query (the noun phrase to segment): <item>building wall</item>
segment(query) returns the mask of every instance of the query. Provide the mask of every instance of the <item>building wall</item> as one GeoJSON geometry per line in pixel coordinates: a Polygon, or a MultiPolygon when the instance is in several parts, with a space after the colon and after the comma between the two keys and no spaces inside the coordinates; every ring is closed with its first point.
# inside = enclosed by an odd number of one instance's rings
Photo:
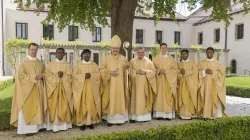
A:
{"type": "Polygon", "coordinates": [[[2,1],[0,1],[0,76],[4,75],[3,74],[2,68],[3,69],[2,65],[3,61],[2,59],[3,53],[3,49],[2,51],[3,45],[2,47],[3,43],[2,36],[3,36],[3,32],[2,25],[3,27],[2,23],[3,25],[3,19],[2,15],[3,11],[2,6],[2,1]]]}
{"type": "Polygon", "coordinates": [[[229,57],[229,61],[233,60],[234,59],[236,60],[238,65],[237,68],[237,74],[242,75],[244,74],[245,70],[250,70],[250,62],[249,64],[250,56],[249,54],[250,50],[250,14],[247,14],[247,15],[243,17],[243,14],[238,14],[233,16],[234,20],[232,21],[230,26],[228,29],[228,49],[230,49],[229,57]],[[235,37],[235,25],[240,23],[244,23],[244,35],[243,39],[239,40],[238,41],[235,37]]]}
{"type": "MultiPolygon", "coordinates": [[[[139,46],[148,46],[151,44],[155,44],[156,40],[156,30],[161,30],[163,33],[163,42],[165,42],[171,46],[174,44],[174,31],[181,31],[181,47],[188,47],[191,42],[191,38],[190,34],[193,28],[191,24],[186,24],[182,22],[178,24],[173,21],[161,21],[155,26],[153,20],[135,19],[133,29],[133,43],[136,44],[136,33],[136,29],[143,29],[143,44],[137,44],[139,46]]],[[[11,39],[16,38],[16,28],[15,26],[16,22],[28,23],[28,39],[36,42],[41,44],[41,39],[43,36],[43,26],[41,23],[46,17],[47,13],[43,12],[38,16],[34,13],[30,11],[23,12],[23,11],[12,10],[8,10],[7,13],[6,30],[9,30],[6,34],[6,38],[11,39]]],[[[54,29],[54,40],[61,42],[61,43],[68,42],[68,26],[60,33],[58,29],[57,29],[55,24],[54,29]]],[[[81,30],[79,26],[79,40],[80,40],[89,44],[95,44],[95,42],[92,42],[92,34],[88,30],[82,29],[81,30]]],[[[111,29],[107,27],[102,28],[102,33],[101,37],[103,42],[110,41],[111,37],[111,29]]],[[[97,24],[97,28],[102,26],[97,24]]],[[[108,18],[108,19],[110,23],[110,18],[108,18]]]]}
{"type": "MultiPolygon", "coordinates": [[[[156,30],[159,30],[163,32],[162,42],[166,42],[170,48],[174,43],[174,31],[181,31],[181,40],[180,47],[185,48],[189,48],[191,44],[197,44],[198,40],[197,36],[199,32],[203,32],[203,44],[202,44],[204,48],[209,47],[215,45],[223,50],[225,47],[225,26],[223,22],[219,23],[213,22],[213,21],[198,25],[194,27],[192,22],[181,22],[177,23],[173,21],[161,21],[155,26],[153,20],[146,19],[135,19],[133,29],[133,44],[136,44],[136,33],[136,29],[142,29],[144,33],[143,34],[143,44],[137,44],[139,46],[149,46],[156,43],[156,30]],[[214,30],[220,27],[220,40],[218,43],[214,42],[214,30]]],[[[250,51],[250,47],[248,47],[249,41],[246,40],[250,37],[249,33],[250,29],[249,23],[250,21],[250,13],[243,18],[242,14],[233,15],[234,19],[228,29],[227,49],[231,49],[228,55],[222,55],[220,59],[225,68],[231,60],[236,58],[237,64],[237,75],[243,75],[245,70],[246,69],[250,70],[250,66],[247,61],[250,59],[250,56],[246,54],[250,51]],[[244,23],[244,39],[240,40],[235,40],[235,24],[239,23],[244,23]]],[[[38,17],[35,13],[28,11],[25,12],[16,10],[6,10],[5,33],[5,40],[10,39],[16,38],[16,22],[28,23],[28,39],[40,44],[43,36],[43,26],[41,23],[46,17],[48,13],[42,12],[38,17]]],[[[63,43],[68,42],[68,26],[60,33],[54,24],[54,40],[63,43]]],[[[92,42],[92,34],[88,31],[79,27],[79,33],[78,35],[80,40],[89,44],[96,44],[96,42],[92,42]]],[[[107,27],[102,28],[101,38],[103,42],[108,42],[111,38],[111,29],[107,27]]],[[[8,74],[8,75],[12,74],[7,62],[5,62],[8,74]]],[[[205,54],[201,54],[201,59],[205,59],[205,54]]],[[[102,26],[97,24],[97,27],[102,27],[102,26]]],[[[69,59],[69,52],[68,54],[67,54],[69,59]]]]}
{"type": "MultiPolygon", "coordinates": [[[[228,59],[229,64],[234,58],[237,62],[237,75],[245,75],[245,70],[250,70],[250,63],[249,65],[250,55],[247,54],[250,52],[250,45],[249,47],[250,39],[250,14],[245,15],[244,17],[242,13],[240,14],[236,14],[232,16],[233,18],[227,30],[227,49],[230,49],[228,59]],[[244,23],[244,35],[243,39],[238,40],[235,36],[236,29],[236,25],[240,23],[244,23]]],[[[194,35],[196,39],[195,42],[197,45],[198,41],[198,34],[199,32],[203,32],[203,44],[202,44],[204,48],[215,45],[221,48],[221,49],[225,49],[225,26],[223,22],[218,23],[211,21],[212,22],[208,22],[195,26],[194,35]],[[220,42],[216,43],[214,41],[214,29],[217,29],[215,28],[220,28],[220,42]]]]}

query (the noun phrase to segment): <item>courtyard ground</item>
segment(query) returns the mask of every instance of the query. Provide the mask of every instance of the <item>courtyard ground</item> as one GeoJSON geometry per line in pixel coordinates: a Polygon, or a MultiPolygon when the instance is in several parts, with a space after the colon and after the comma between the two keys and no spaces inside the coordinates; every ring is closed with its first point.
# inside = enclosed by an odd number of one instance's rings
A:
{"type": "MultiPolygon", "coordinates": [[[[53,139],[62,138],[68,138],[84,136],[91,135],[105,134],[112,133],[127,131],[140,130],[145,130],[153,128],[157,128],[157,127],[169,125],[169,126],[179,124],[187,123],[195,121],[200,121],[202,120],[198,120],[186,121],[178,119],[175,119],[171,121],[164,121],[154,120],[150,122],[140,123],[127,123],[121,126],[117,126],[107,127],[105,122],[102,123],[95,126],[95,129],[93,130],[86,129],[85,131],[81,131],[78,127],[65,131],[54,133],[50,131],[48,132],[42,132],[30,137],[19,135],[16,134],[16,130],[6,131],[0,131],[0,140],[35,140],[53,139]]],[[[250,98],[243,98],[237,97],[227,96],[227,112],[229,117],[234,116],[249,116],[250,114],[250,98]]],[[[15,85],[12,85],[1,91],[0,92],[0,109],[5,109],[9,110],[11,106],[11,101],[12,93],[14,86],[15,85]]],[[[227,78],[227,83],[240,85],[241,86],[249,86],[250,88],[250,79],[249,77],[243,78],[242,77],[239,79],[235,77],[237,79],[231,79],[227,78]],[[242,83],[239,82],[243,80],[244,82],[242,83]]]]}

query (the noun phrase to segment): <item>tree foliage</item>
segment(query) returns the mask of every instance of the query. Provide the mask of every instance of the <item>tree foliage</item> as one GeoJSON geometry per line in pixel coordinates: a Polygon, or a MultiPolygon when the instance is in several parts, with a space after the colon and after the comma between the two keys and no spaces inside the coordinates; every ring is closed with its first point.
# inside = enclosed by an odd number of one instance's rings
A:
{"type": "Polygon", "coordinates": [[[32,42],[30,40],[16,39],[12,39],[8,40],[5,44],[5,50],[3,51],[7,52],[7,59],[14,71],[14,75],[16,72],[16,66],[18,59],[18,58],[22,52],[26,52],[27,48],[27,45],[32,42]]]}
{"type": "MultiPolygon", "coordinates": [[[[112,6],[113,1],[120,1],[121,3],[126,0],[27,0],[27,4],[22,3],[22,0],[16,0],[21,8],[29,7],[32,2],[36,3],[37,8],[36,11],[38,13],[44,9],[47,4],[50,9],[47,18],[43,22],[44,24],[53,23],[58,23],[58,27],[61,32],[65,27],[71,24],[79,24],[82,28],[87,29],[93,32],[95,27],[97,23],[102,25],[103,27],[110,26],[110,21],[105,17],[110,17],[111,13],[112,6]]],[[[136,11],[134,12],[142,14],[146,16],[150,16],[148,11],[152,10],[154,11],[152,16],[155,18],[155,24],[161,17],[168,16],[171,18],[175,19],[176,6],[179,1],[177,0],[137,0],[136,11]]],[[[223,20],[227,26],[230,24],[231,17],[228,13],[232,10],[228,2],[229,0],[180,0],[182,4],[186,4],[189,10],[194,10],[199,2],[203,7],[206,10],[213,8],[212,12],[210,16],[214,20],[218,22],[223,20]]],[[[235,2],[237,1],[243,4],[244,9],[247,14],[250,4],[250,0],[232,0],[235,2]]]]}

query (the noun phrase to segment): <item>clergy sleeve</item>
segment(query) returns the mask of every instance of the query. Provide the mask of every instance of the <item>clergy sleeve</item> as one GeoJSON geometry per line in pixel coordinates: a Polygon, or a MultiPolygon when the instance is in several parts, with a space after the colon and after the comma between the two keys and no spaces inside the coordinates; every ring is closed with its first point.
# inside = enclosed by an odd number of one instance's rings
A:
{"type": "Polygon", "coordinates": [[[18,70],[18,74],[17,72],[20,82],[25,84],[26,83],[36,83],[36,75],[35,74],[29,75],[27,74],[24,68],[23,63],[21,63],[19,69],[18,70]]]}
{"type": "Polygon", "coordinates": [[[101,79],[100,69],[99,69],[98,65],[95,64],[95,72],[92,72],[91,75],[92,83],[93,83],[92,87],[97,87],[94,89],[92,89],[96,91],[96,93],[100,93],[97,95],[101,95],[103,91],[101,84],[102,84],[101,79]],[[100,90],[98,92],[95,90],[100,90]]]}
{"type": "Polygon", "coordinates": [[[73,80],[75,80],[82,83],[83,82],[85,81],[85,74],[87,73],[80,73],[79,70],[79,63],[78,66],[77,64],[73,70],[73,75],[72,73],[73,80]]]}
{"type": "Polygon", "coordinates": [[[103,86],[105,86],[110,78],[110,75],[111,71],[107,69],[107,67],[106,56],[103,61],[103,64],[102,64],[100,69],[101,73],[102,80],[103,84],[103,86]]]}
{"type": "Polygon", "coordinates": [[[148,63],[149,67],[148,65],[149,69],[147,70],[146,71],[146,76],[150,84],[152,89],[153,89],[154,93],[156,93],[156,74],[155,76],[156,72],[155,68],[152,62],[148,62],[149,64],[148,63]]]}
{"type": "MultiPolygon", "coordinates": [[[[185,73],[186,76],[191,76],[189,75],[197,74],[197,70],[198,72],[197,68],[197,64],[195,63],[190,63],[191,67],[191,69],[187,69],[185,73]]],[[[188,65],[188,67],[189,67],[189,66],[188,65]]]]}
{"type": "Polygon", "coordinates": [[[63,74],[62,81],[65,83],[71,84],[72,80],[72,75],[73,71],[70,65],[71,64],[67,64],[67,67],[65,73],[63,74]]]}
{"type": "Polygon", "coordinates": [[[157,78],[159,75],[160,77],[160,70],[157,66],[155,60],[155,58],[153,58],[152,62],[154,66],[156,73],[157,78]]]}
{"type": "Polygon", "coordinates": [[[64,74],[63,75],[62,79],[61,77],[63,85],[63,86],[66,93],[67,97],[69,101],[71,100],[72,92],[72,74],[73,72],[72,68],[70,64],[67,64],[67,66],[64,74]]]}
{"type": "Polygon", "coordinates": [[[224,76],[225,78],[225,73],[223,68],[222,67],[220,63],[218,63],[218,69],[213,71],[212,72],[213,79],[221,79],[222,77],[222,80],[224,76]]]}
{"type": "Polygon", "coordinates": [[[51,85],[52,84],[56,86],[57,84],[58,78],[58,74],[56,73],[57,74],[53,74],[53,71],[52,73],[50,66],[52,65],[49,64],[45,70],[45,76],[46,82],[49,82],[47,83],[51,85]]]}
{"type": "Polygon", "coordinates": [[[131,60],[130,69],[130,76],[132,79],[135,78],[136,74],[136,68],[135,68],[133,60],[131,60]]]}
{"type": "Polygon", "coordinates": [[[99,67],[95,64],[94,63],[95,71],[91,73],[91,79],[95,80],[96,82],[97,80],[100,85],[100,76],[101,78],[99,67]]]}
{"type": "Polygon", "coordinates": [[[177,62],[173,59],[172,65],[170,71],[168,71],[172,74],[177,74],[178,70],[177,62]]]}
{"type": "Polygon", "coordinates": [[[57,72],[55,75],[52,71],[51,68],[51,64],[48,64],[48,65],[45,70],[45,75],[44,73],[45,77],[45,81],[46,89],[45,88],[47,95],[47,97],[50,98],[50,97],[55,89],[56,89],[58,82],[58,77],[57,72]]]}
{"type": "Polygon", "coordinates": [[[177,69],[178,67],[177,73],[177,77],[179,81],[182,76],[182,73],[181,75],[180,71],[182,68],[181,67],[181,63],[180,63],[176,66],[178,66],[177,69]]]}

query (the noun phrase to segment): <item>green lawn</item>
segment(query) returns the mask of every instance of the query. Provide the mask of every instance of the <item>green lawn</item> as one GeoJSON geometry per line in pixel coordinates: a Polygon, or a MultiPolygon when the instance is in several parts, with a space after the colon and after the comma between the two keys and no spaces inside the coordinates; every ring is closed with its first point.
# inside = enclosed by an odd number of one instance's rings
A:
{"type": "Polygon", "coordinates": [[[1,91],[0,92],[0,110],[11,110],[12,97],[14,88],[14,84],[11,85],[1,91]]]}
{"type": "Polygon", "coordinates": [[[249,87],[250,89],[250,77],[227,77],[226,80],[226,85],[232,85],[242,87],[249,87]]]}

